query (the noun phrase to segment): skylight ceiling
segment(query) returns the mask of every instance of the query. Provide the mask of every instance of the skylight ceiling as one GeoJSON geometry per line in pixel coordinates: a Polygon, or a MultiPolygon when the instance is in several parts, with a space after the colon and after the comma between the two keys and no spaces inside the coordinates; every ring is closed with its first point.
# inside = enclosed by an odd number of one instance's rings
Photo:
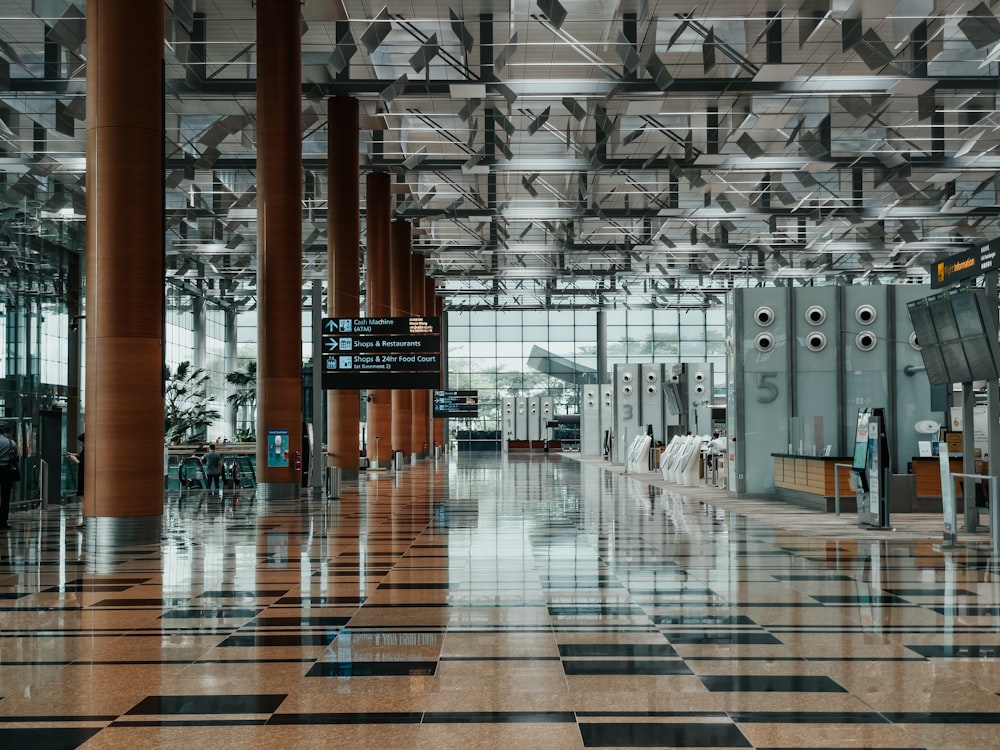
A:
{"type": "MultiPolygon", "coordinates": [[[[932,261],[997,237],[1000,114],[996,114],[1000,24],[987,4],[924,0],[784,3],[558,2],[373,4],[306,0],[303,11],[304,278],[326,277],[325,201],[345,190],[365,185],[330,186],[326,178],[326,98],[355,95],[363,108],[362,171],[391,171],[395,185],[395,215],[414,224],[414,242],[448,307],[610,307],[627,297],[630,305],[697,305],[730,288],[746,285],[924,281],[932,261]]],[[[255,166],[255,18],[250,0],[174,0],[166,4],[167,275],[239,301],[255,295],[256,211],[255,166]]],[[[86,44],[81,32],[86,3],[0,0],[0,148],[6,183],[0,199],[10,219],[45,221],[59,202],[62,220],[82,213],[86,44]]]]}

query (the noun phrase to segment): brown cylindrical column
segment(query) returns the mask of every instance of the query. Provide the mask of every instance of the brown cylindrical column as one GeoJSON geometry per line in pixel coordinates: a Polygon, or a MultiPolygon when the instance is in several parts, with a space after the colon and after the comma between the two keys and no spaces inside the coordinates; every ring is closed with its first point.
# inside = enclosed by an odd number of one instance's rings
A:
{"type": "MultiPolygon", "coordinates": [[[[419,457],[426,457],[430,451],[428,424],[430,411],[429,391],[425,389],[413,389],[411,393],[412,404],[411,439],[412,451],[419,457]]],[[[426,279],[424,267],[424,256],[419,253],[412,253],[410,259],[410,300],[411,314],[415,316],[422,316],[426,315],[425,306],[425,297],[426,279]]]]}
{"type": "MultiPolygon", "coordinates": [[[[359,159],[359,101],[351,97],[334,97],[329,100],[328,149],[328,292],[327,309],[329,317],[360,317],[359,263],[360,230],[359,159]]],[[[359,470],[359,433],[360,411],[359,390],[332,390],[327,393],[328,444],[327,451],[330,464],[353,474],[359,470]]]]}
{"type": "MultiPolygon", "coordinates": [[[[445,364],[441,373],[441,383],[439,387],[444,388],[447,383],[446,365],[447,361],[447,328],[443,305],[443,299],[436,295],[434,281],[430,280],[429,290],[431,295],[431,304],[433,305],[434,315],[440,318],[442,349],[442,360],[445,364]]],[[[434,444],[441,446],[443,451],[446,447],[445,434],[445,419],[433,419],[433,438],[434,444]]]]}
{"type": "MultiPolygon", "coordinates": [[[[391,317],[390,251],[391,195],[390,175],[386,173],[369,173],[367,177],[366,204],[367,251],[366,260],[366,304],[368,317],[391,317]]],[[[367,453],[370,466],[387,467],[391,448],[391,390],[369,390],[367,409],[367,453]]]]}
{"type": "Polygon", "coordinates": [[[258,434],[257,459],[258,497],[278,497],[298,494],[301,473],[295,468],[295,456],[302,450],[301,375],[302,214],[301,153],[301,32],[299,4],[280,0],[257,0],[257,19],[258,251],[258,434]],[[287,439],[282,432],[280,446],[273,445],[273,431],[287,431],[287,439]]]}
{"type": "MultiPolygon", "coordinates": [[[[163,123],[162,78],[164,25],[163,3],[150,0],[128,3],[111,0],[90,0],[87,11],[87,55],[86,334],[85,477],[83,511],[87,524],[89,544],[158,542],[164,491],[163,376],[163,123]]],[[[76,434],[68,436],[75,447],[76,434]]]]}
{"type": "MultiPolygon", "coordinates": [[[[407,221],[393,221],[391,225],[391,280],[391,307],[393,317],[405,317],[411,315],[409,274],[412,234],[411,224],[407,221]]],[[[404,457],[409,457],[413,450],[411,436],[412,410],[412,398],[410,389],[396,389],[391,392],[392,415],[391,419],[392,449],[403,453],[404,457]]]]}

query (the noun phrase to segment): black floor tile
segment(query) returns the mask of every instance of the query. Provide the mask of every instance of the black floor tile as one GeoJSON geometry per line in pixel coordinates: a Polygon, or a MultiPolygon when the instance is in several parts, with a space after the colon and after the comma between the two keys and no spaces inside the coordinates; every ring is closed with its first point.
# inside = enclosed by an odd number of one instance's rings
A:
{"type": "Polygon", "coordinates": [[[680,660],[664,660],[622,661],[610,660],[571,660],[563,662],[564,671],[567,676],[600,675],[688,675],[693,674],[686,663],[680,660]]]}
{"type": "Polygon", "coordinates": [[[249,648],[266,647],[298,647],[327,646],[335,639],[336,633],[324,634],[320,633],[314,634],[307,633],[286,635],[261,633],[262,634],[238,634],[230,636],[220,643],[220,647],[245,647],[249,648]]]}
{"type": "Polygon", "coordinates": [[[782,692],[786,693],[823,692],[848,692],[828,676],[794,675],[704,675],[698,677],[710,692],[782,692]]]}
{"type": "Polygon", "coordinates": [[[233,608],[217,607],[219,608],[178,609],[165,612],[159,617],[167,619],[198,619],[202,620],[223,619],[245,619],[254,618],[260,613],[261,609],[233,608]]]}
{"type": "Polygon", "coordinates": [[[545,712],[514,711],[510,712],[429,712],[424,715],[423,723],[475,723],[498,724],[521,723],[573,723],[577,720],[574,712],[545,712]]]}
{"type": "Polygon", "coordinates": [[[600,643],[594,644],[574,643],[559,645],[559,654],[564,657],[620,657],[629,659],[651,657],[677,657],[676,651],[667,643],[655,644],[600,643]]]}
{"type": "Polygon", "coordinates": [[[582,723],[580,727],[585,747],[613,747],[618,748],[641,747],[696,748],[728,748],[751,747],[751,744],[735,725],[726,723],[582,723]]]}
{"type": "Polygon", "coordinates": [[[0,728],[0,748],[13,750],[30,748],[32,750],[72,750],[79,747],[102,730],[98,728],[61,728],[0,728]]]}
{"type": "Polygon", "coordinates": [[[931,712],[927,713],[917,712],[891,712],[884,714],[885,718],[892,723],[901,724],[995,724],[1000,725],[1000,713],[994,712],[931,712]]]}
{"type": "Polygon", "coordinates": [[[282,694],[263,694],[261,695],[193,695],[149,696],[128,711],[125,715],[171,715],[175,714],[196,715],[221,714],[254,714],[273,713],[287,697],[282,694]]]}
{"type": "Polygon", "coordinates": [[[433,661],[421,662],[408,661],[390,662],[359,662],[320,662],[314,665],[305,675],[311,677],[372,677],[395,676],[431,676],[435,674],[437,663],[433,661]]]}

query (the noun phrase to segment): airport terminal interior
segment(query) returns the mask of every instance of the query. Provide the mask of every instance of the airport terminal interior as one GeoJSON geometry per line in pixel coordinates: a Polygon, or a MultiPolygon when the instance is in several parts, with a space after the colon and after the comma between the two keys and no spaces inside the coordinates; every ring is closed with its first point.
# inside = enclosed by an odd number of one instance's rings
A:
{"type": "MultiPolygon", "coordinates": [[[[663,0],[531,0],[388,4],[341,0],[129,0],[16,0],[0,0],[0,420],[19,449],[21,474],[0,539],[0,748],[214,748],[756,748],[760,750],[926,750],[993,747],[1000,718],[1000,524],[989,453],[1000,450],[1000,359],[994,262],[1000,210],[997,145],[1000,21],[990,3],[919,0],[676,3],[663,0]],[[97,252],[133,268],[162,268],[163,320],[142,333],[162,349],[164,436],[136,429],[136,450],[163,452],[163,488],[155,493],[159,542],[118,542],[100,529],[93,499],[127,474],[89,442],[89,483],[80,483],[81,433],[98,418],[93,395],[110,369],[91,359],[120,274],[94,261],[97,252]],[[426,351],[441,373],[408,445],[373,436],[380,389],[356,387],[358,469],[333,466],[338,378],[357,364],[325,330],[344,293],[335,210],[357,206],[357,318],[419,317],[436,332],[426,351]],[[282,323],[301,338],[302,478],[290,496],[268,490],[272,464],[297,473],[256,395],[276,340],[263,323],[282,251],[265,241],[275,161],[257,96],[277,83],[301,90],[301,219],[300,288],[282,302],[282,323]],[[96,200],[100,174],[148,171],[150,160],[109,160],[90,145],[114,78],[88,79],[121,49],[163,71],[142,93],[162,92],[162,176],[156,166],[155,217],[111,211],[96,200]],[[401,265],[375,253],[389,229],[404,233],[411,278],[403,315],[385,312],[374,278],[401,265]],[[162,246],[108,247],[94,241],[97,220],[162,232],[162,246]],[[128,13],[163,12],[162,51],[127,46],[128,13]],[[291,27],[297,52],[281,78],[257,63],[291,27]],[[327,137],[355,110],[358,153],[327,137]],[[204,458],[211,444],[221,452],[222,486],[210,486],[204,458]],[[291,24],[258,27],[261,14],[290,14],[291,24]]],[[[400,367],[390,389],[411,391],[421,372],[400,367]]]]}

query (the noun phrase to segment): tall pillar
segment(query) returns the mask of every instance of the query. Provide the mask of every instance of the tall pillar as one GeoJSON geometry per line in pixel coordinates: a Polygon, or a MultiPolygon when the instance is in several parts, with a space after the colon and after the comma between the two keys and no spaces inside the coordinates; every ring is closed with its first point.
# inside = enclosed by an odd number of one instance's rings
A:
{"type": "Polygon", "coordinates": [[[302,286],[301,81],[300,5],[282,0],[257,0],[258,250],[258,388],[257,473],[259,498],[297,496],[301,477],[295,468],[294,455],[302,450],[301,303],[302,286]]]}
{"type": "MultiPolygon", "coordinates": [[[[447,348],[448,334],[442,299],[436,295],[434,281],[430,280],[429,290],[432,298],[433,314],[440,319],[441,340],[442,351],[441,355],[442,365],[440,388],[445,388],[448,382],[447,363],[447,348]]],[[[445,436],[445,419],[433,419],[433,439],[435,444],[441,446],[443,451],[447,448],[445,436]]]]}
{"type": "MultiPolygon", "coordinates": [[[[367,174],[366,211],[367,245],[366,268],[366,304],[368,317],[391,317],[390,251],[391,195],[390,174],[383,172],[367,174]]],[[[391,390],[369,390],[367,410],[367,453],[371,466],[378,465],[381,469],[387,466],[391,445],[391,390]]]]}
{"type": "MultiPolygon", "coordinates": [[[[430,452],[428,425],[430,411],[429,392],[425,389],[412,389],[411,394],[412,408],[411,433],[411,445],[413,453],[421,458],[426,457],[430,452]]],[[[425,291],[426,279],[424,267],[424,256],[419,253],[412,253],[410,259],[410,309],[413,316],[426,316],[425,297],[425,291]]]]}
{"type": "MultiPolygon", "coordinates": [[[[391,223],[391,281],[391,308],[393,317],[405,317],[411,315],[410,290],[409,278],[412,232],[410,222],[398,220],[391,223]]],[[[410,389],[396,389],[391,392],[391,424],[392,450],[401,451],[406,458],[413,452],[411,436],[412,410],[412,398],[410,389]]]]}
{"type": "MultiPolygon", "coordinates": [[[[328,103],[328,182],[329,186],[328,211],[328,282],[327,312],[329,317],[360,317],[360,287],[359,254],[360,250],[359,137],[359,101],[351,97],[332,97],[328,103]]],[[[327,423],[328,429],[327,460],[330,465],[340,468],[343,476],[356,477],[359,469],[359,449],[360,395],[358,390],[330,390],[327,395],[327,423]]]]}
{"type": "Polygon", "coordinates": [[[87,13],[86,254],[86,434],[84,504],[88,545],[94,548],[111,544],[154,543],[159,540],[163,502],[164,451],[162,382],[164,285],[163,134],[163,3],[150,0],[127,3],[104,0],[90,0],[87,13]]]}

